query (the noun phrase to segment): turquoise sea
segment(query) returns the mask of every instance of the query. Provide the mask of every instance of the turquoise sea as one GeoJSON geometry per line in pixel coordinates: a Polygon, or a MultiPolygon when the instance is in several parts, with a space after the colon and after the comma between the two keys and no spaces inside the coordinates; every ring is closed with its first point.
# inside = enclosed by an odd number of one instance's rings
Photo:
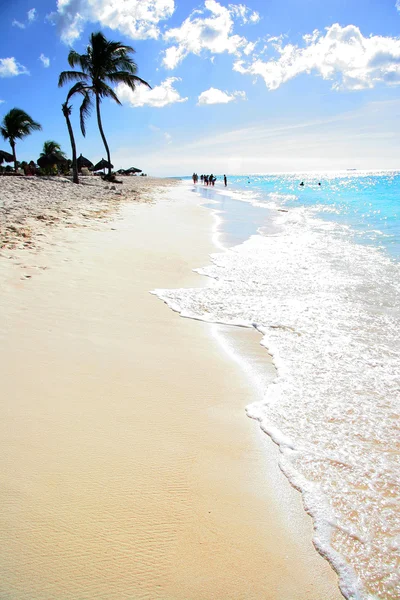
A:
{"type": "Polygon", "coordinates": [[[280,466],[293,485],[302,491],[305,508],[313,517],[315,528],[314,545],[331,563],[339,575],[341,592],[347,599],[400,599],[400,172],[345,172],[338,173],[274,174],[243,176],[228,175],[228,188],[219,176],[214,188],[184,181],[189,199],[194,193],[215,216],[215,242],[220,251],[211,256],[209,266],[199,266],[198,272],[208,277],[208,286],[193,289],[157,290],[157,294],[182,315],[207,321],[255,328],[263,335],[262,343],[271,355],[276,367],[276,380],[265,384],[263,400],[247,407],[247,412],[280,447],[280,466]]]}
{"type": "MultiPolygon", "coordinates": [[[[288,208],[302,206],[310,212],[321,217],[350,227],[354,240],[382,248],[393,258],[400,260],[400,171],[371,172],[363,171],[349,171],[334,173],[282,174],[239,176],[229,176],[229,186],[253,191],[260,194],[259,198],[260,202],[268,202],[273,198],[288,208]],[[302,181],[305,186],[299,186],[302,181]]],[[[223,181],[221,176],[219,182],[223,181]]]]}

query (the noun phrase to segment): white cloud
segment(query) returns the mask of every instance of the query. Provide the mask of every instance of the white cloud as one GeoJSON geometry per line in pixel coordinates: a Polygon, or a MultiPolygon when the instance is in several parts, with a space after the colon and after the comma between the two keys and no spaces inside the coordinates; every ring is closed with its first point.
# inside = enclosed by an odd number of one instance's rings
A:
{"type": "Polygon", "coordinates": [[[42,52],[41,55],[39,57],[44,67],[47,68],[50,66],[50,58],[46,57],[42,52]]]}
{"type": "Polygon", "coordinates": [[[254,50],[257,44],[257,42],[248,42],[246,46],[244,47],[243,52],[246,56],[250,55],[254,50]]]}
{"type": "Polygon", "coordinates": [[[4,103],[5,101],[1,99],[0,100],[0,104],[4,103]]]}
{"type": "Polygon", "coordinates": [[[12,25],[17,27],[21,29],[25,29],[27,25],[31,24],[36,20],[37,16],[36,10],[37,9],[33,8],[27,12],[27,20],[23,22],[19,21],[15,18],[12,22],[12,25]]]}
{"type": "Polygon", "coordinates": [[[164,41],[176,43],[165,50],[162,64],[168,69],[174,69],[190,53],[199,55],[204,51],[208,51],[214,54],[222,53],[239,54],[241,48],[247,48],[251,52],[251,47],[245,37],[233,33],[235,19],[240,20],[244,23],[253,22],[257,19],[258,13],[252,13],[245,5],[229,5],[227,9],[215,0],[205,0],[204,6],[206,11],[212,15],[205,17],[203,10],[196,10],[177,28],[169,29],[164,35],[164,41]]]}
{"type": "Polygon", "coordinates": [[[253,11],[244,5],[242,4],[236,5],[230,4],[229,8],[232,14],[241,19],[244,24],[251,23],[257,23],[260,19],[260,14],[255,11],[253,11]]]}
{"type": "Polygon", "coordinates": [[[69,45],[79,38],[87,22],[98,23],[102,26],[116,30],[133,39],[159,38],[160,32],[158,25],[160,21],[167,19],[172,15],[175,9],[174,0],[74,0],[57,0],[57,11],[48,15],[49,19],[58,26],[62,41],[69,45]]]}
{"type": "Polygon", "coordinates": [[[24,66],[17,62],[13,56],[8,58],[0,58],[0,77],[10,77],[25,74],[29,74],[29,71],[24,66]]]}
{"type": "Polygon", "coordinates": [[[133,107],[150,106],[160,108],[170,104],[185,102],[188,98],[182,98],[177,90],[173,86],[174,82],[181,80],[175,77],[171,77],[164,80],[161,84],[150,89],[143,85],[139,84],[133,92],[129,87],[122,83],[118,84],[115,91],[121,101],[131,105],[133,107]]]}
{"type": "Polygon", "coordinates": [[[21,29],[25,29],[26,25],[23,23],[15,19],[12,22],[12,26],[15,26],[21,29]]]}
{"type": "Polygon", "coordinates": [[[400,39],[373,35],[364,38],[359,28],[353,25],[341,27],[338,23],[326,28],[325,35],[316,30],[311,34],[303,36],[305,47],[289,44],[283,45],[282,38],[275,39],[270,46],[278,53],[278,58],[272,58],[266,61],[256,57],[251,64],[246,65],[243,60],[236,61],[233,69],[241,73],[261,76],[269,90],[277,89],[284,83],[302,73],[316,73],[324,79],[333,81],[333,89],[358,90],[372,88],[378,83],[400,84],[400,39]]]}
{"type": "Polygon", "coordinates": [[[33,22],[37,17],[36,10],[34,7],[27,12],[28,21],[31,22],[33,22]]]}
{"type": "Polygon", "coordinates": [[[207,90],[201,93],[198,98],[198,105],[223,104],[231,102],[237,99],[246,99],[246,95],[244,91],[236,91],[231,94],[229,94],[218,89],[212,87],[207,90]]]}

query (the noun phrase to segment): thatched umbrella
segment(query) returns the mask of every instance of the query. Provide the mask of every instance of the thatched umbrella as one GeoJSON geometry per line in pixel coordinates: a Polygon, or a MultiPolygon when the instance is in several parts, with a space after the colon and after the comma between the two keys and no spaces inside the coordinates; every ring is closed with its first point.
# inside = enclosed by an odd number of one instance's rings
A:
{"type": "Polygon", "coordinates": [[[37,164],[42,168],[46,168],[52,166],[61,164],[67,162],[67,159],[55,153],[52,153],[42,156],[41,155],[37,161],[37,164]]]}
{"type": "Polygon", "coordinates": [[[81,171],[82,167],[86,167],[86,168],[90,169],[93,167],[93,163],[88,159],[80,154],[80,155],[77,160],[77,163],[78,171],[81,171]]]}
{"type": "Polygon", "coordinates": [[[143,170],[133,167],[130,168],[125,170],[125,173],[129,174],[134,173],[141,173],[142,171],[143,170]]]}
{"type": "Polygon", "coordinates": [[[113,165],[104,159],[100,160],[95,166],[91,168],[92,171],[96,171],[108,169],[110,168],[111,170],[113,167],[113,165]]]}
{"type": "Polygon", "coordinates": [[[5,151],[1,150],[0,151],[0,165],[3,161],[4,162],[10,163],[14,161],[13,155],[5,151]]]}

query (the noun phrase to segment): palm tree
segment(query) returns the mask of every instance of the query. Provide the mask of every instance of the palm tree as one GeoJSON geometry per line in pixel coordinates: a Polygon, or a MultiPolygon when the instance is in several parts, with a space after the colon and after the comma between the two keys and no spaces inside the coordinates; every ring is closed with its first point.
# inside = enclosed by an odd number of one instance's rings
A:
{"type": "Polygon", "coordinates": [[[61,160],[66,160],[66,156],[64,152],[62,152],[60,144],[52,140],[44,141],[43,150],[40,155],[42,157],[55,157],[61,160]]]}
{"type": "Polygon", "coordinates": [[[86,133],[85,126],[85,119],[89,116],[91,107],[90,95],[81,82],[77,82],[68,93],[66,100],[62,105],[62,111],[66,121],[71,143],[72,155],[73,182],[78,184],[79,182],[77,160],[76,145],[70,118],[72,107],[69,103],[70,100],[75,94],[80,93],[84,97],[80,109],[80,124],[83,137],[86,133]]]}
{"type": "Polygon", "coordinates": [[[15,145],[16,139],[21,139],[35,131],[41,130],[42,128],[40,124],[36,122],[24,111],[18,108],[12,108],[4,117],[0,129],[0,133],[4,139],[9,141],[11,147],[14,160],[14,168],[17,172],[17,161],[15,149],[15,145]]]}
{"type": "Polygon", "coordinates": [[[48,174],[53,174],[59,171],[58,167],[63,164],[66,165],[67,161],[67,158],[64,152],[62,152],[60,144],[52,140],[48,140],[44,142],[43,149],[37,162],[40,167],[48,174]]]}
{"type": "MultiPolygon", "coordinates": [[[[108,83],[114,84],[123,83],[133,90],[135,89],[137,82],[150,87],[148,83],[136,75],[137,65],[129,55],[135,51],[132,47],[121,43],[107,40],[102,32],[91,33],[90,41],[85,54],[79,54],[75,50],[71,50],[68,56],[68,62],[71,67],[79,66],[80,71],[64,71],[60,74],[59,81],[60,87],[69,81],[78,81],[95,100],[98,126],[106,150],[108,163],[111,164],[110,152],[102,125],[100,109],[100,105],[103,98],[112,98],[116,103],[121,105],[119,98],[108,83]]],[[[110,176],[112,167],[108,167],[108,175],[110,176]]]]}

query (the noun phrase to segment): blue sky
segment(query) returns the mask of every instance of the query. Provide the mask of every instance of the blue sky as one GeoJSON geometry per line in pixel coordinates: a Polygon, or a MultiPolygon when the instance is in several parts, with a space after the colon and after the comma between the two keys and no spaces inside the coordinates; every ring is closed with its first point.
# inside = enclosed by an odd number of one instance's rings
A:
{"type": "MultiPolygon", "coordinates": [[[[70,155],[69,139],[61,109],[67,90],[57,88],[59,72],[68,68],[67,57],[70,47],[82,53],[91,32],[101,30],[110,38],[134,46],[139,75],[153,86],[152,92],[140,86],[134,93],[122,87],[116,91],[123,102],[122,108],[107,100],[103,102],[102,111],[105,131],[110,144],[112,160],[116,168],[135,165],[152,175],[182,175],[197,172],[236,173],[353,168],[398,168],[400,164],[400,13],[394,0],[301,0],[249,0],[245,2],[173,0],[17,0],[11,2],[0,1],[0,118],[14,106],[25,109],[44,128],[16,145],[19,160],[38,159],[44,140],[55,138],[70,155]]],[[[86,139],[79,134],[77,105],[72,114],[78,150],[93,161],[105,156],[94,116],[89,121],[86,139]]],[[[0,148],[9,149],[6,142],[0,140],[0,148]]]]}

